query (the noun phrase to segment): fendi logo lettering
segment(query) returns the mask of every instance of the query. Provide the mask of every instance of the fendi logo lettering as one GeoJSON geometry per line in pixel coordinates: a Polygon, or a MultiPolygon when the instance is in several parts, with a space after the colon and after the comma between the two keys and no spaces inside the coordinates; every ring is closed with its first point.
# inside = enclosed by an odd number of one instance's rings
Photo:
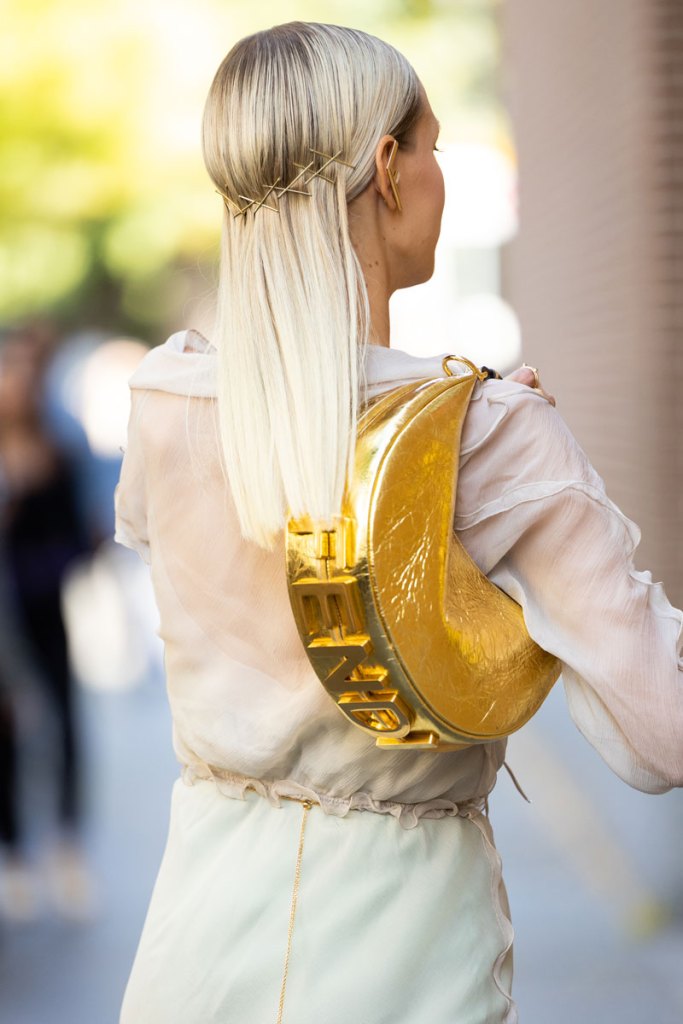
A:
{"type": "Polygon", "coordinates": [[[290,590],[299,613],[299,619],[307,636],[342,628],[351,633],[359,633],[363,631],[364,621],[362,605],[358,592],[358,581],[352,576],[340,576],[325,580],[312,577],[295,580],[290,590]]]}
{"type": "Polygon", "coordinates": [[[373,733],[381,732],[398,738],[410,732],[411,712],[395,689],[385,688],[388,674],[384,666],[367,664],[372,651],[371,638],[362,631],[365,624],[357,580],[351,576],[328,579],[304,578],[293,582],[294,607],[303,633],[309,638],[306,643],[309,656],[328,693],[333,696],[340,710],[354,723],[373,733]]]}
{"type": "Polygon", "coordinates": [[[370,693],[366,695],[359,693],[351,693],[341,696],[337,702],[340,709],[357,724],[361,725],[370,731],[391,734],[396,737],[403,737],[410,731],[411,722],[409,710],[396,691],[388,690],[370,693]]]}
{"type": "Polygon", "coordinates": [[[335,696],[352,690],[366,692],[382,688],[387,675],[386,670],[380,666],[360,670],[360,666],[368,657],[372,650],[371,638],[364,634],[347,636],[340,640],[328,637],[319,637],[312,640],[307,646],[310,658],[321,672],[325,688],[335,696]]]}

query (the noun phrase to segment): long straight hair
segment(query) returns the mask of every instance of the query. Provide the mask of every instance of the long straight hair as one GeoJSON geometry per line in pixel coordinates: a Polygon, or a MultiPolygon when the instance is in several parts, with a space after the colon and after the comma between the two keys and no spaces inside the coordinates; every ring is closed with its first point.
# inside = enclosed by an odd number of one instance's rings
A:
{"type": "Polygon", "coordinates": [[[236,44],[217,70],[205,105],[202,142],[205,165],[224,202],[217,314],[213,340],[217,350],[217,394],[221,448],[243,536],[271,550],[289,517],[307,515],[324,522],[341,511],[343,491],[352,468],[358,411],[365,385],[363,369],[370,328],[367,289],[349,234],[347,204],[373,180],[375,146],[387,132],[401,141],[412,129],[421,112],[419,81],[409,62],[390,45],[364,32],[333,25],[294,22],[249,36],[236,44]],[[312,195],[270,192],[260,208],[254,209],[273,183],[287,186],[312,159],[315,165],[292,186],[312,195]],[[325,161],[311,151],[340,156],[341,162],[330,163],[323,176],[309,177],[325,161]]]}

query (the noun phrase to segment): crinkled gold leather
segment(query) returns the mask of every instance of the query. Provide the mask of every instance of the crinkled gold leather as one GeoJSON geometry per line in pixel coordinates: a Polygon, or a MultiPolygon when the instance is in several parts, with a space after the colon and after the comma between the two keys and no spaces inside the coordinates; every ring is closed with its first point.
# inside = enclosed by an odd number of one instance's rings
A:
{"type": "Polygon", "coordinates": [[[341,515],[322,525],[306,517],[289,520],[287,534],[287,578],[294,617],[309,658],[324,687],[348,720],[374,737],[379,747],[450,750],[511,735],[537,711],[560,673],[560,662],[529,638],[520,606],[487,579],[459,542],[453,528],[461,432],[476,378],[475,374],[408,383],[370,402],[359,419],[353,481],[346,494],[341,515]]]}

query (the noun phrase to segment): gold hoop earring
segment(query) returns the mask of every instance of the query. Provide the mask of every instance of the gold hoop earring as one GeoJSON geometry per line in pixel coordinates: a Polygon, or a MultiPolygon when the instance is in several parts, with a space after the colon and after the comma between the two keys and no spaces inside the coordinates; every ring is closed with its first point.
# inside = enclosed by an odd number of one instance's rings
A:
{"type": "Polygon", "coordinates": [[[397,187],[398,176],[392,166],[399,145],[397,140],[394,141],[389,159],[387,163],[386,168],[390,186],[396,203],[398,212],[402,212],[402,206],[397,187]]]}

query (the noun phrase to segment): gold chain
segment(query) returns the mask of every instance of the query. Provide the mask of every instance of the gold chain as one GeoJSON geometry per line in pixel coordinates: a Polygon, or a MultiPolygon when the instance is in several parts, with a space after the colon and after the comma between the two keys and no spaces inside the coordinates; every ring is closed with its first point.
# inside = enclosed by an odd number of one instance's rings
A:
{"type": "Polygon", "coordinates": [[[311,801],[302,801],[303,813],[299,837],[299,841],[291,902],[286,952],[285,956],[277,1019],[276,1024],[282,1024],[286,988],[291,950],[294,924],[299,888],[306,824],[309,812],[313,805],[311,801]]]}

